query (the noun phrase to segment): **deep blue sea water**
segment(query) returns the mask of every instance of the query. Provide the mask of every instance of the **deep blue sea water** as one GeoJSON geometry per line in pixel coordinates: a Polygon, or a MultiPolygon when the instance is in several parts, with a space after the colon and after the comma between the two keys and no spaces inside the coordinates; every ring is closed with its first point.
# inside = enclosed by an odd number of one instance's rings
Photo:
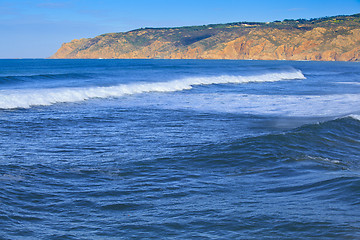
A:
{"type": "Polygon", "coordinates": [[[330,62],[188,60],[0,60],[0,239],[360,239],[360,63],[330,62]]]}

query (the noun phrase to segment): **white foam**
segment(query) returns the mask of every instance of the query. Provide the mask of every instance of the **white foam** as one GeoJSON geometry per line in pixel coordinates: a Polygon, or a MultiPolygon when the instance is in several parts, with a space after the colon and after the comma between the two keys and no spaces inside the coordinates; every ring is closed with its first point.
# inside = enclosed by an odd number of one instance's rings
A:
{"type": "Polygon", "coordinates": [[[325,117],[336,118],[341,116],[347,116],[351,113],[360,112],[360,94],[344,94],[322,95],[268,95],[248,94],[226,93],[217,93],[185,94],[175,93],[170,95],[158,94],[150,96],[144,95],[140,98],[133,99],[133,101],[120,103],[125,106],[149,106],[166,109],[189,109],[197,111],[210,112],[221,112],[241,114],[262,115],[266,115],[286,117],[325,117]]]}
{"type": "Polygon", "coordinates": [[[350,117],[356,120],[360,121],[360,115],[352,114],[347,117],[350,117]]]}
{"type": "Polygon", "coordinates": [[[188,90],[197,85],[223,84],[236,83],[265,82],[272,82],[284,80],[301,79],[306,79],[300,70],[296,70],[289,72],[285,72],[269,73],[260,75],[246,76],[229,76],[225,75],[221,76],[205,77],[195,77],[165,82],[133,84],[128,84],[106,87],[71,88],[32,89],[14,90],[0,91],[0,109],[27,108],[34,106],[45,106],[57,103],[79,102],[94,98],[105,98],[120,97],[126,95],[137,94],[151,92],[170,92],[188,90]]]}

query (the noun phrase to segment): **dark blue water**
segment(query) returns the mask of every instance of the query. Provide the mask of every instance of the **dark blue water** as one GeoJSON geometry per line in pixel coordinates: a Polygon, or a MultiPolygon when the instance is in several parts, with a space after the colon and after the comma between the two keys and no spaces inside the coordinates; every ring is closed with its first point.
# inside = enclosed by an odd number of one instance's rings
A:
{"type": "Polygon", "coordinates": [[[360,63],[321,62],[253,61],[149,60],[0,60],[0,239],[360,239],[360,63]]]}

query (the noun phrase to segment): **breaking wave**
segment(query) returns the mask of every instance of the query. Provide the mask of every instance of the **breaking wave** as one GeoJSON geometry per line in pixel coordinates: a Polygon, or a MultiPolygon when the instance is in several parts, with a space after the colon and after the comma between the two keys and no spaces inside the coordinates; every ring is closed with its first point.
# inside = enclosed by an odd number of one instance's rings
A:
{"type": "Polygon", "coordinates": [[[105,87],[70,88],[33,89],[11,90],[4,90],[0,92],[0,109],[28,108],[32,106],[45,106],[60,103],[78,102],[96,98],[105,98],[120,97],[125,95],[138,94],[152,92],[172,92],[192,89],[193,86],[200,85],[223,84],[236,84],[256,82],[274,82],[283,80],[306,79],[300,70],[295,70],[290,72],[286,72],[268,73],[259,75],[245,76],[231,76],[227,75],[208,77],[193,77],[165,82],[127,84],[105,87]]]}
{"type": "Polygon", "coordinates": [[[360,121],[360,115],[354,114],[352,114],[347,117],[349,117],[355,120],[356,120],[360,121]]]}

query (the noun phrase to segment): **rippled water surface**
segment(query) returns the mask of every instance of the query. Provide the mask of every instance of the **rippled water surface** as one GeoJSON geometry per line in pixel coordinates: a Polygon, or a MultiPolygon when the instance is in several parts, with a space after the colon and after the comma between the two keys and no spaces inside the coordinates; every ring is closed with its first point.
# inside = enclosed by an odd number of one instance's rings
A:
{"type": "Polygon", "coordinates": [[[360,239],[360,63],[262,61],[141,60],[0,60],[0,239],[360,239]]]}

